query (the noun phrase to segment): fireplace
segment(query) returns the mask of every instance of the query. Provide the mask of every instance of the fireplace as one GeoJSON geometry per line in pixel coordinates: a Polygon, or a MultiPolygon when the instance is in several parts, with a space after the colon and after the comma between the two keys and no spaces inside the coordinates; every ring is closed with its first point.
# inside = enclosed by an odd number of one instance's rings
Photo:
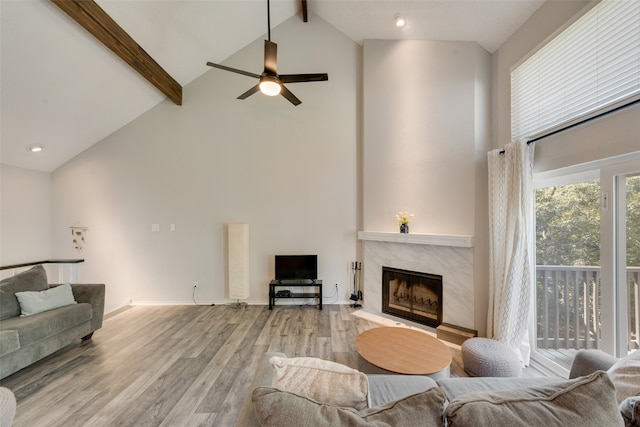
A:
{"type": "Polygon", "coordinates": [[[426,272],[442,275],[442,322],[475,330],[477,322],[477,285],[474,273],[474,266],[477,262],[474,257],[473,236],[431,235],[414,233],[402,235],[396,232],[385,233],[381,232],[358,232],[359,239],[364,242],[362,267],[364,300],[363,307],[372,313],[382,314],[382,270],[384,266],[419,272],[426,272]]]}
{"type": "Polygon", "coordinates": [[[382,312],[400,317],[433,327],[438,327],[442,322],[442,276],[387,267],[382,266],[382,312]]]}

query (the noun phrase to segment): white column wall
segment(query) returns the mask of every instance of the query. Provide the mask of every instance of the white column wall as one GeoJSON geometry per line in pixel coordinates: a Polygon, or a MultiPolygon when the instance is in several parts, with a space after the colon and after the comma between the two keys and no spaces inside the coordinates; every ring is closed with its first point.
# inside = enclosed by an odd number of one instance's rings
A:
{"type": "MultiPolygon", "coordinates": [[[[486,153],[489,147],[490,55],[474,43],[458,42],[366,40],[364,44],[364,100],[363,105],[364,127],[363,221],[365,231],[398,232],[394,215],[399,211],[408,211],[415,214],[410,225],[410,233],[475,235],[476,227],[486,227],[486,153]]],[[[381,269],[383,265],[443,275],[444,321],[461,326],[483,330],[486,317],[487,274],[484,251],[477,256],[484,262],[476,263],[474,257],[475,250],[444,247],[366,241],[365,246],[364,280],[365,286],[365,307],[377,313],[380,309],[381,269]],[[465,296],[464,305],[460,305],[460,294],[465,296]]],[[[476,244],[481,248],[486,247],[486,234],[481,229],[476,244]]]]}

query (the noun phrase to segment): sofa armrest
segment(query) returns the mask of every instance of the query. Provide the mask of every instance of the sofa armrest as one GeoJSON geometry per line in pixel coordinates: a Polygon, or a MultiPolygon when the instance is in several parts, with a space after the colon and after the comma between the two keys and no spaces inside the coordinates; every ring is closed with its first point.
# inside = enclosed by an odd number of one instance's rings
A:
{"type": "Polygon", "coordinates": [[[571,379],[592,374],[594,372],[600,370],[608,370],[618,359],[600,350],[584,350],[584,349],[577,352],[571,366],[569,377],[571,379]]]}
{"type": "Polygon", "coordinates": [[[104,314],[105,294],[105,284],[71,284],[72,291],[75,299],[79,303],[89,303],[92,307],[92,332],[102,327],[104,314]]]}

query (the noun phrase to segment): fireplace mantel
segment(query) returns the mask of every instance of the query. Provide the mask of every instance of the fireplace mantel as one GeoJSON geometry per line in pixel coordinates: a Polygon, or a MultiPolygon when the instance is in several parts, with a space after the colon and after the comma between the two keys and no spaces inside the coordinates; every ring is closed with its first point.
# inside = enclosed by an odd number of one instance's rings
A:
{"type": "Polygon", "coordinates": [[[474,236],[466,235],[446,235],[438,234],[402,233],[380,232],[358,231],[358,240],[389,242],[428,245],[446,246],[455,247],[472,248],[474,245],[474,236]]]}

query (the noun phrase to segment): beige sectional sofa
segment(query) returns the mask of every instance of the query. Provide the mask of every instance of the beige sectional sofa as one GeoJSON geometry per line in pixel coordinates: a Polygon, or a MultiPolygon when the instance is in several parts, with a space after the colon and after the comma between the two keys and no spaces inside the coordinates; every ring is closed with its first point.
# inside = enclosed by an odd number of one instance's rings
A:
{"type": "Polygon", "coordinates": [[[480,378],[451,378],[436,380],[422,376],[386,375],[365,375],[356,371],[341,373],[332,380],[323,379],[320,383],[324,393],[317,394],[313,389],[313,375],[335,375],[334,367],[329,364],[321,368],[314,367],[315,372],[302,370],[292,371],[298,378],[290,385],[282,382],[282,365],[286,355],[279,353],[266,353],[261,361],[242,407],[236,426],[275,426],[384,425],[409,427],[414,425],[457,426],[581,426],[640,426],[640,351],[620,360],[597,350],[581,350],[574,360],[569,379],[554,377],[480,378]],[[363,381],[367,383],[366,407],[362,408],[352,402],[362,401],[363,381]],[[344,399],[345,388],[354,390],[352,398],[344,399]],[[339,404],[340,400],[348,401],[349,405],[339,404]]]}
{"type": "Polygon", "coordinates": [[[76,340],[83,339],[90,339],[94,331],[101,327],[104,313],[105,289],[104,284],[76,284],[56,286],[48,284],[46,270],[40,265],[0,281],[0,380],[51,354],[76,340]],[[63,294],[66,286],[70,286],[71,292],[64,296],[59,304],[67,304],[47,310],[48,294],[54,299],[63,294]],[[16,297],[16,293],[25,293],[22,302],[16,297]],[[39,312],[38,304],[43,305],[46,310],[39,312]],[[24,317],[25,311],[34,313],[24,317]]]}

